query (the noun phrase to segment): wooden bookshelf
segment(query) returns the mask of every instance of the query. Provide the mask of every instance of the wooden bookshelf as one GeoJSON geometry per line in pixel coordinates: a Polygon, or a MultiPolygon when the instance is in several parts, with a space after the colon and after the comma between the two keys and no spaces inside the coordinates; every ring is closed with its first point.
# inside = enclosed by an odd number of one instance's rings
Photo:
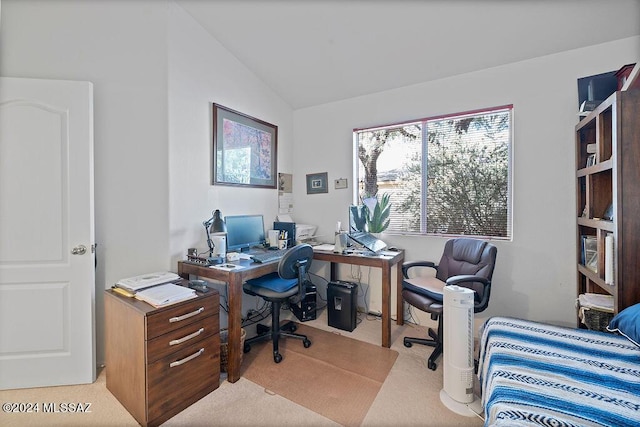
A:
{"type": "Polygon", "coordinates": [[[580,121],[576,127],[577,250],[577,293],[594,293],[609,294],[613,296],[615,314],[640,300],[640,90],[617,91],[580,121]],[[585,236],[590,236],[587,240],[591,243],[595,240],[596,258],[591,266],[586,265],[584,246],[585,236]],[[608,235],[613,242],[608,249],[606,244],[608,235]],[[606,274],[608,258],[611,258],[609,270],[610,274],[606,274]],[[595,158],[588,161],[589,156],[594,154],[595,158]]]}

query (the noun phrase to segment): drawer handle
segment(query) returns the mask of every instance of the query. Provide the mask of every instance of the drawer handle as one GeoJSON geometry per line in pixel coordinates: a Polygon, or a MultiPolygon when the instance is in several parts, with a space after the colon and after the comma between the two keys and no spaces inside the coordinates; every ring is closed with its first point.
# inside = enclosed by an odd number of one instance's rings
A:
{"type": "Polygon", "coordinates": [[[204,311],[204,307],[200,307],[200,308],[194,311],[195,312],[188,313],[184,315],[170,318],[169,321],[171,323],[178,322],[189,318],[199,314],[204,311]]]}
{"type": "Polygon", "coordinates": [[[171,346],[183,343],[201,334],[204,330],[204,328],[200,328],[199,330],[182,338],[176,339],[169,342],[170,347],[171,346]]]}
{"type": "Polygon", "coordinates": [[[199,356],[204,353],[204,348],[201,348],[200,350],[193,354],[183,359],[170,363],[169,367],[171,368],[177,366],[179,366],[199,356]]]}

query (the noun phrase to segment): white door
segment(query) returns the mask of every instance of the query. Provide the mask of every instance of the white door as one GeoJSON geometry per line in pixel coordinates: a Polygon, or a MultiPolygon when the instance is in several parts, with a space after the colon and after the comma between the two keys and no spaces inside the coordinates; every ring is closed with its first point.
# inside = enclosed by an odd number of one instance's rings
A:
{"type": "Polygon", "coordinates": [[[93,85],[88,82],[11,78],[0,78],[0,389],[9,389],[95,382],[95,276],[93,188],[93,85]]]}

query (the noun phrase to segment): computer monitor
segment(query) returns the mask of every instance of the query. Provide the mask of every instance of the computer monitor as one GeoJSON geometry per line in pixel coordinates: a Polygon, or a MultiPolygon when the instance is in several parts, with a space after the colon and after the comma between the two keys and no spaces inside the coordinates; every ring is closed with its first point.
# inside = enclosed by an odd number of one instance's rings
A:
{"type": "Polygon", "coordinates": [[[262,246],[265,241],[265,235],[263,217],[262,215],[238,215],[234,216],[226,216],[225,220],[227,231],[227,250],[230,252],[238,252],[247,251],[253,247],[262,246]]]}

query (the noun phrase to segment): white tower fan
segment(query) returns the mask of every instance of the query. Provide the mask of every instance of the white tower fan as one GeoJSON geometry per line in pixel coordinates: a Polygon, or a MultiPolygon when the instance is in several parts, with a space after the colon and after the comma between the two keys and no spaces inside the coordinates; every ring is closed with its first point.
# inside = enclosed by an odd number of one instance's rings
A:
{"type": "Polygon", "coordinates": [[[467,416],[477,416],[477,412],[468,407],[476,400],[474,394],[474,362],[473,357],[474,291],[468,288],[452,285],[443,287],[443,356],[444,362],[443,371],[443,388],[440,393],[441,401],[447,408],[460,415],[467,416]]]}

